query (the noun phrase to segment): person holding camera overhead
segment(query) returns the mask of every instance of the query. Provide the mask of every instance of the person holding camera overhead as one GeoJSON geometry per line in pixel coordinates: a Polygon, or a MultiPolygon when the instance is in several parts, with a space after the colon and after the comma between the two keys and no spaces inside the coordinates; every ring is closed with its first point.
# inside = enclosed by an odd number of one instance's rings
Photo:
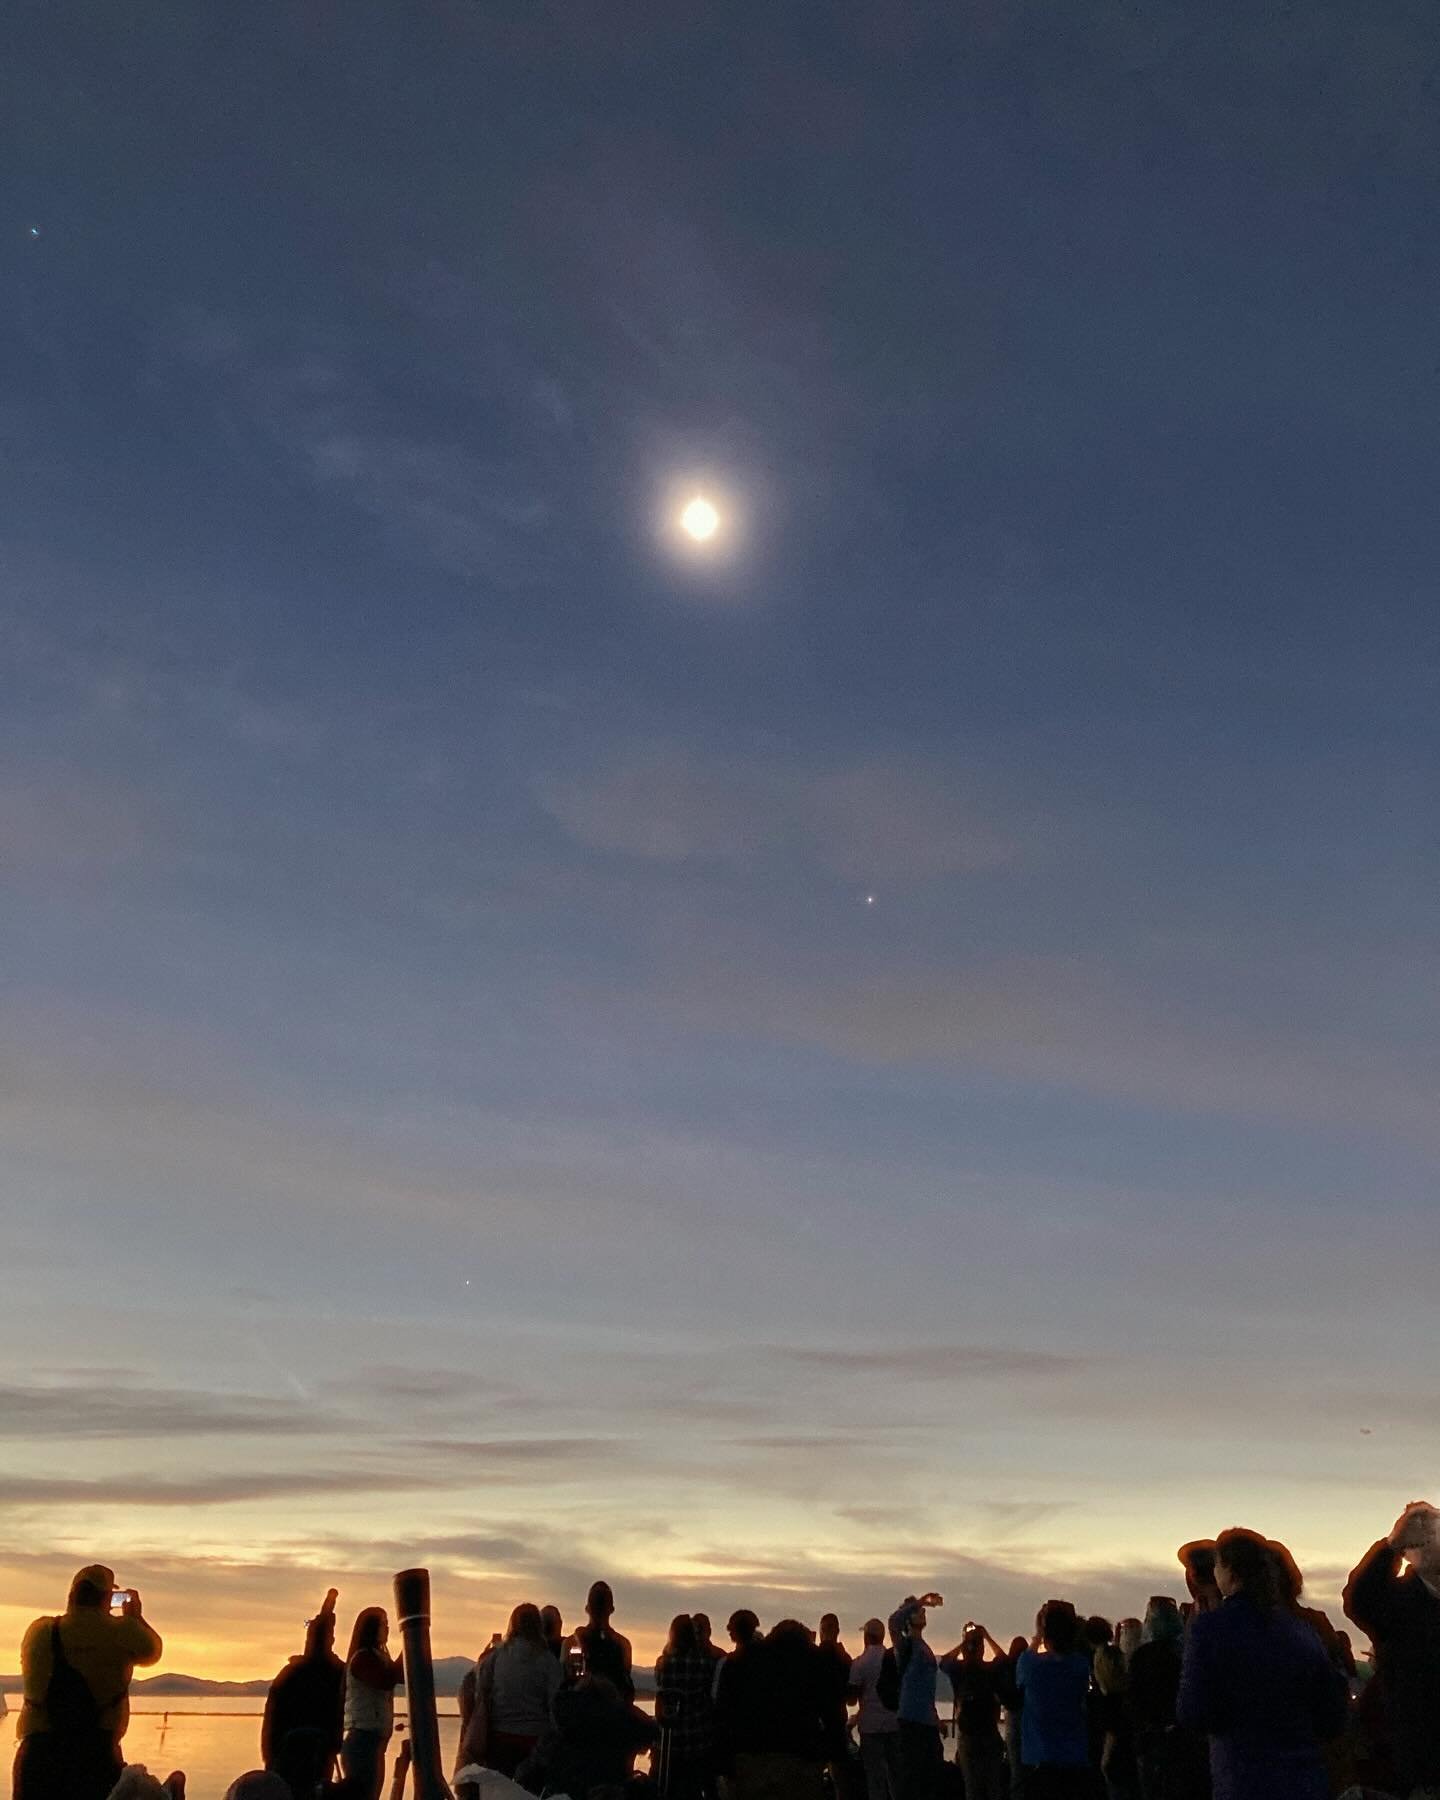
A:
{"type": "Polygon", "coordinates": [[[1004,1745],[1000,1735],[1000,1714],[1009,1673],[1005,1651],[982,1625],[967,1620],[959,1644],[939,1660],[939,1667],[949,1681],[954,1695],[958,1761],[962,1769],[965,1800],[1003,1800],[1007,1782],[1004,1745]],[[994,1660],[987,1662],[985,1658],[987,1644],[992,1649],[994,1660]]]}
{"type": "Polygon", "coordinates": [[[939,1594],[928,1593],[920,1597],[909,1596],[888,1620],[900,1679],[898,1714],[899,1724],[900,1800],[933,1800],[938,1791],[943,1760],[940,1722],[936,1708],[937,1658],[924,1639],[928,1608],[942,1605],[939,1594]]]}
{"type": "Polygon", "coordinates": [[[1341,1603],[1348,1618],[1370,1638],[1375,1653],[1376,1681],[1390,1757],[1402,1791],[1427,1799],[1440,1793],[1440,1565],[1440,1509],[1419,1500],[1406,1506],[1388,1535],[1373,1545],[1350,1575],[1341,1603]]]}
{"type": "Polygon", "coordinates": [[[107,1800],[124,1767],[120,1746],[129,1722],[129,1688],[135,1666],[152,1666],[162,1656],[162,1640],[144,1618],[139,1592],[116,1588],[112,1569],[92,1564],[75,1574],[64,1614],[36,1619],[26,1632],[21,1649],[24,1701],[19,1717],[12,1789],[13,1800],[107,1800]]]}

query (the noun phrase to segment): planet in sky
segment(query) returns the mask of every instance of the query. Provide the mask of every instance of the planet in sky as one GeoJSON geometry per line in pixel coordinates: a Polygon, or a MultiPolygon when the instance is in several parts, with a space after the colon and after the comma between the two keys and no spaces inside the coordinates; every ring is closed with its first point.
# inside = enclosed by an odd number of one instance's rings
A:
{"type": "Polygon", "coordinates": [[[680,515],[681,526],[690,538],[699,543],[707,542],[715,536],[720,524],[720,515],[713,503],[702,495],[696,495],[687,502],[680,515]]]}

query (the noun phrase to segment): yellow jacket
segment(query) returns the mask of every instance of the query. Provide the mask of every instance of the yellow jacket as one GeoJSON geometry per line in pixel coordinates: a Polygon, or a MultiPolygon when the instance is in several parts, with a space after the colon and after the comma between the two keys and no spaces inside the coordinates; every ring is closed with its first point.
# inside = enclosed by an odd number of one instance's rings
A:
{"type": "MultiPolygon", "coordinates": [[[[119,1739],[124,1735],[129,1719],[128,1690],[134,1666],[150,1666],[159,1660],[163,1646],[159,1635],[141,1618],[112,1616],[104,1607],[72,1607],[59,1618],[61,1644],[65,1657],[84,1678],[99,1704],[98,1724],[119,1739]]],[[[21,1649],[24,1701],[17,1725],[18,1739],[50,1730],[45,1703],[52,1671],[52,1629],[56,1619],[48,1616],[36,1620],[26,1632],[21,1649]]]]}

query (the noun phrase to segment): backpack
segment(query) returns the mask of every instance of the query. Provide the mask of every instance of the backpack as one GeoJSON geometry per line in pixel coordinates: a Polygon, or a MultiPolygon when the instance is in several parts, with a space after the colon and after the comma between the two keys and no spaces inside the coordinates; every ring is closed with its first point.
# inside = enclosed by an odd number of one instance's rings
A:
{"type": "Polygon", "coordinates": [[[52,1666],[44,1703],[51,1730],[60,1736],[77,1736],[99,1730],[100,1705],[84,1677],[66,1657],[61,1640],[59,1624],[57,1620],[52,1623],[50,1637],[52,1666]]]}
{"type": "Polygon", "coordinates": [[[900,1702],[901,1680],[897,1659],[893,1648],[886,1647],[883,1653],[880,1668],[876,1678],[875,1691],[876,1697],[882,1707],[891,1712],[897,1711],[900,1702]]]}

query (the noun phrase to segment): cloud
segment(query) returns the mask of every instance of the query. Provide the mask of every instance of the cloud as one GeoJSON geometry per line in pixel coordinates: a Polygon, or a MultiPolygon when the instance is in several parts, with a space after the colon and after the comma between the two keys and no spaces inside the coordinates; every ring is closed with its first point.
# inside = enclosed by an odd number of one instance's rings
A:
{"type": "Polygon", "coordinates": [[[569,1438],[533,1439],[460,1440],[438,1438],[417,1440],[406,1447],[410,1450],[444,1458],[453,1457],[469,1462],[529,1465],[574,1464],[601,1462],[622,1458],[630,1446],[629,1439],[573,1437],[569,1438]]]}
{"type": "Polygon", "coordinates": [[[842,1374],[901,1375],[945,1381],[956,1380],[1025,1377],[1044,1378],[1074,1373],[1089,1364],[1089,1358],[1031,1350],[950,1344],[925,1344],[882,1348],[802,1347],[776,1346],[766,1353],[778,1361],[842,1374]]]}
{"type": "Polygon", "coordinates": [[[655,1003],[694,1025],[813,1048],[868,1065],[917,1064],[980,1071],[1043,1088],[1065,1089],[1185,1113],[1300,1120],[1330,1128],[1351,1126],[1394,1133],[1426,1146],[1439,1142],[1433,1096],[1434,1054],[1383,1045],[1257,1007],[1219,1006],[1175,972],[1169,980],[1143,979],[1094,956],[1037,953],[952,957],[927,963],[885,951],[839,964],[820,945],[787,956],[723,919],[680,954],[671,951],[654,972],[655,1003]]]}
{"type": "Polygon", "coordinates": [[[642,747],[594,773],[542,776],[533,784],[537,801],[570,836],[587,848],[664,863],[705,862],[742,865],[779,853],[797,853],[842,880],[904,882],[997,869],[1014,860],[1018,846],[972,798],[922,765],[876,759],[838,768],[808,768],[787,758],[756,755],[709,759],[673,746],[642,747]]]}
{"type": "Polygon", "coordinates": [[[384,1468],[299,1470],[252,1474],[227,1470],[183,1480],[137,1472],[113,1475],[102,1480],[41,1476],[0,1475],[0,1504],[21,1507],[212,1507],[256,1501],[325,1495],[361,1496],[367,1493],[399,1493],[456,1486],[456,1478],[384,1468]]]}
{"type": "MultiPolygon", "coordinates": [[[[417,432],[407,421],[415,417],[415,407],[399,408],[362,371],[353,352],[333,341],[310,347],[289,336],[270,337],[241,320],[187,313],[175,321],[155,364],[160,380],[182,372],[206,390],[226,438],[239,454],[280,462],[290,478],[375,520],[398,552],[465,579],[520,586],[553,568],[553,540],[543,536],[550,505],[523,459],[485,454],[459,437],[417,432]]],[[[527,390],[527,410],[554,432],[554,394],[537,404],[534,379],[527,390]]],[[[256,727],[267,736],[272,722],[260,718],[256,727]]]]}
{"type": "Polygon", "coordinates": [[[479,1390],[487,1391],[494,1385],[471,1371],[394,1365],[373,1365],[326,1383],[328,1391],[343,1395],[360,1396],[368,1401],[393,1400],[412,1405],[441,1405],[451,1402],[472,1401],[479,1390]]]}
{"type": "Polygon", "coordinates": [[[35,1438],[166,1438],[178,1436],[309,1435],[340,1423],[294,1403],[249,1395],[190,1389],[131,1386],[113,1382],[87,1385],[68,1383],[26,1385],[0,1384],[0,1436],[35,1438]]]}

